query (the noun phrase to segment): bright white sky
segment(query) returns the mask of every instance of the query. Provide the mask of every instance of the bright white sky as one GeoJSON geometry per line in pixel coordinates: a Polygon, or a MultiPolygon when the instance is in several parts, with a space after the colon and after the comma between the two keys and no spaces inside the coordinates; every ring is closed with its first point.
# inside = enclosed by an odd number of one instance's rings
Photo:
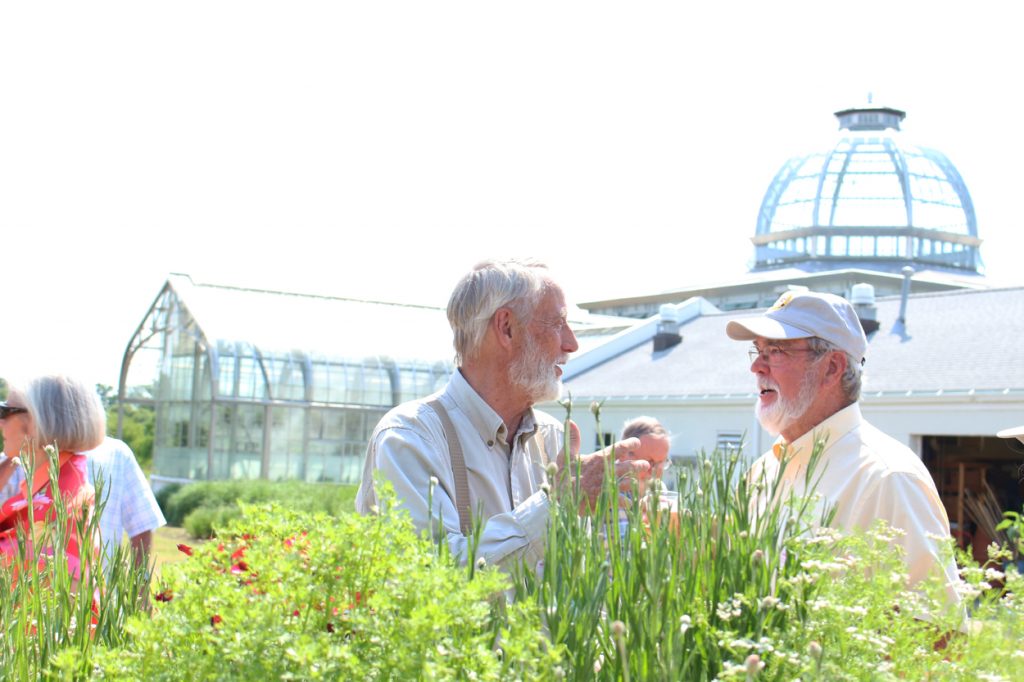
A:
{"type": "MultiPolygon", "coordinates": [[[[1019,284],[1024,145],[1021,129],[1023,44],[1014,3],[876,2],[699,3],[507,2],[132,2],[4,3],[0,8],[0,377],[68,370],[88,380],[116,385],[123,349],[170,271],[189,273],[198,281],[443,305],[457,276],[485,255],[535,255],[557,267],[575,302],[730,279],[746,270],[760,201],[773,175],[790,155],[827,146],[837,126],[832,112],[867,100],[907,110],[904,132],[915,141],[943,150],[961,170],[975,203],[989,276],[1019,284]]],[[[338,344],[360,331],[339,325],[338,344]]]]}

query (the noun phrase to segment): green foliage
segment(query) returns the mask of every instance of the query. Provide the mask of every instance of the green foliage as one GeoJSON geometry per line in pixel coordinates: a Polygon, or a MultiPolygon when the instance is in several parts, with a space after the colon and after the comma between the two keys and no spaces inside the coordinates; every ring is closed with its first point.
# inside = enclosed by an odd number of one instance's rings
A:
{"type": "Polygon", "coordinates": [[[99,673],[108,678],[138,680],[376,679],[538,679],[556,663],[529,605],[506,604],[507,576],[497,570],[476,570],[474,577],[415,533],[407,517],[392,512],[393,498],[384,493],[381,516],[366,517],[350,514],[337,518],[270,507],[244,507],[243,516],[223,530],[220,543],[202,544],[187,560],[166,569],[152,617],[135,618],[129,625],[130,639],[123,648],[109,648],[97,657],[99,673]]]}
{"type": "MultiPolygon", "coordinates": [[[[153,614],[138,610],[138,578],[113,578],[99,592],[109,599],[94,636],[83,636],[88,607],[60,578],[11,585],[9,574],[0,570],[0,589],[15,595],[0,602],[0,665],[6,676],[21,679],[44,677],[170,680],[331,679],[820,680],[1024,680],[1024,580],[1011,562],[1012,549],[994,547],[984,567],[960,555],[965,584],[960,589],[972,619],[950,603],[939,578],[907,590],[905,568],[891,530],[880,524],[868,532],[841,536],[810,515],[814,499],[794,499],[754,515],[760,500],[776,498],[773,481],[746,481],[736,460],[715,454],[679,474],[677,498],[659,490],[620,498],[611,477],[593,515],[580,517],[578,491],[557,487],[552,502],[543,570],[519,566],[512,576],[474,560],[461,567],[448,553],[448,544],[417,535],[387,486],[380,487],[379,516],[298,512],[281,504],[237,506],[239,484],[290,489],[288,504],[307,503],[308,488],[258,482],[186,486],[169,495],[189,516],[218,527],[220,540],[189,549],[186,561],[166,567],[152,597],[153,614]]],[[[130,566],[122,561],[121,576],[131,576],[130,566]]],[[[1010,526],[1020,522],[1020,515],[1007,514],[1010,526]]]]}
{"type": "MultiPolygon", "coordinates": [[[[153,448],[155,433],[155,413],[152,406],[125,404],[123,410],[123,414],[121,438],[132,450],[141,468],[148,470],[152,463],[153,448]]],[[[118,410],[116,404],[107,408],[107,434],[117,436],[117,428],[118,410]]]]}
{"type": "Polygon", "coordinates": [[[154,492],[155,498],[166,518],[170,498],[180,490],[184,485],[180,483],[170,483],[163,486],[158,490],[154,492]]]}
{"type": "Polygon", "coordinates": [[[236,510],[238,502],[251,503],[279,502],[283,506],[297,511],[320,512],[336,517],[353,510],[356,486],[295,481],[276,482],[261,480],[245,481],[217,481],[199,482],[181,486],[168,493],[161,492],[157,498],[170,525],[185,525],[195,537],[212,537],[218,516],[222,521],[235,516],[224,509],[236,510]]]}
{"type": "Polygon", "coordinates": [[[1003,513],[1004,518],[996,527],[996,531],[1005,531],[1009,544],[1008,548],[1012,555],[1012,560],[1019,561],[1024,557],[1024,515],[1015,511],[1007,511],[1003,513]]]}
{"type": "MultiPolygon", "coordinates": [[[[123,418],[120,438],[130,447],[143,470],[148,471],[151,466],[155,433],[155,411],[152,405],[125,403],[123,407],[123,418]]],[[[97,383],[95,387],[106,411],[107,427],[107,434],[113,437],[118,437],[118,393],[112,386],[97,383]]],[[[145,386],[139,386],[128,389],[130,392],[141,397],[149,395],[149,388],[145,386]]]]}
{"type": "Polygon", "coordinates": [[[193,509],[184,519],[182,525],[191,536],[197,538],[213,538],[216,534],[216,529],[226,527],[229,521],[239,518],[241,514],[240,506],[236,505],[214,507],[202,506],[193,509]]]}

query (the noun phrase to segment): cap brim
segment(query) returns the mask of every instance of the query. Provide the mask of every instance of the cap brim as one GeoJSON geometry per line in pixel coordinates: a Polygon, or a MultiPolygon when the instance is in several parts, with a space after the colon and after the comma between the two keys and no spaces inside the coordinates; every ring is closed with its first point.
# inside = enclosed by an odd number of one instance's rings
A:
{"type": "Polygon", "coordinates": [[[759,317],[741,321],[734,320],[727,323],[726,332],[729,337],[735,340],[752,340],[758,337],[775,340],[810,338],[813,334],[770,318],[764,317],[759,317]]]}
{"type": "Polygon", "coordinates": [[[997,432],[996,437],[1008,439],[1017,439],[1024,445],[1024,425],[1019,426],[1006,429],[997,432]]]}

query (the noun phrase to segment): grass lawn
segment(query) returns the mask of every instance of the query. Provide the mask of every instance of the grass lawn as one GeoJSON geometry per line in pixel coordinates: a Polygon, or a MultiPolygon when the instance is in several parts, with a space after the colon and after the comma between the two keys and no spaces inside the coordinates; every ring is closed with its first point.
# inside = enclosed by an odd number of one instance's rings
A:
{"type": "Polygon", "coordinates": [[[206,541],[193,538],[181,527],[171,526],[165,526],[156,530],[153,535],[153,544],[152,549],[155,560],[155,570],[157,574],[162,566],[184,560],[187,556],[176,548],[178,544],[187,544],[191,546],[195,546],[206,541]]]}

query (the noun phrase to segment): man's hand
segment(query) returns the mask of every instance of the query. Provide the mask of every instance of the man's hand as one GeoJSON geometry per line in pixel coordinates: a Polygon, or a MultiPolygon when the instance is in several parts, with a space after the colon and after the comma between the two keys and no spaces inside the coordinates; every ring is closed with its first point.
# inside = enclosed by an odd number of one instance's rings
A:
{"type": "Polygon", "coordinates": [[[619,491],[624,492],[632,491],[634,481],[645,482],[651,473],[651,466],[648,461],[636,458],[635,452],[640,448],[640,441],[636,438],[629,438],[591,454],[579,455],[581,437],[578,426],[570,420],[569,428],[570,454],[567,462],[563,452],[558,456],[555,489],[562,494],[570,490],[570,486],[578,484],[581,495],[580,513],[588,513],[593,510],[604,487],[606,472],[613,469],[619,491]],[[609,461],[614,458],[614,468],[609,470],[609,461]]]}

